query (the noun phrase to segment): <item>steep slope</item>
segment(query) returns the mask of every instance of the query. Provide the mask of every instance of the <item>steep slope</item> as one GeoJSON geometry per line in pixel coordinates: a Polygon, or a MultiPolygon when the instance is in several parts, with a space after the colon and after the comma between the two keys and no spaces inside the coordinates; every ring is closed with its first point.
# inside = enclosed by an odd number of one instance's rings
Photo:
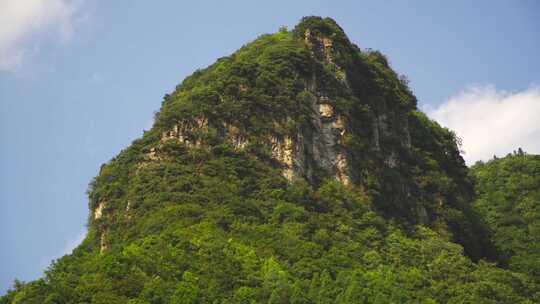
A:
{"type": "Polygon", "coordinates": [[[41,280],[16,286],[0,303],[329,303],[394,303],[401,302],[450,303],[519,303],[535,297],[535,284],[527,275],[504,270],[477,259],[492,256],[488,235],[470,205],[474,192],[454,134],[430,120],[416,109],[416,100],[403,78],[393,72],[384,56],[376,51],[365,52],[354,46],[334,20],[311,17],[303,19],[293,30],[264,35],[207,68],[187,77],[164,101],[153,128],[103,167],[89,189],[90,211],[88,236],[73,254],[56,261],[41,280]]]}

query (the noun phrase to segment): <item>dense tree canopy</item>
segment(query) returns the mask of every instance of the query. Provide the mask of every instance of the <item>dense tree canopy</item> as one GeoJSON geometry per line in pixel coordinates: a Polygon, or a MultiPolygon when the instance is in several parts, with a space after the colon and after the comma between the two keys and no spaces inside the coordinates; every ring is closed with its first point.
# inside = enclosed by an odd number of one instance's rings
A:
{"type": "Polygon", "coordinates": [[[295,29],[262,36],[214,64],[187,77],[164,101],[153,128],[101,168],[99,174],[89,185],[88,235],[72,253],[53,262],[42,279],[27,283],[17,281],[0,303],[423,303],[539,303],[538,274],[538,216],[538,166],[524,163],[526,179],[509,174],[502,181],[486,172],[496,163],[476,166],[471,174],[459,154],[459,138],[417,110],[416,100],[405,80],[392,70],[385,56],[376,51],[363,51],[349,41],[342,29],[330,18],[307,17],[295,29]],[[317,87],[347,123],[347,132],[336,145],[348,152],[352,183],[343,183],[321,170],[314,170],[312,177],[287,179],[267,142],[272,138],[282,139],[312,128],[311,87],[317,87]],[[324,49],[315,48],[308,38],[321,39],[324,49]],[[499,182],[511,190],[498,193],[499,182]],[[475,180],[478,196],[473,209],[475,180]]]}
{"type": "Polygon", "coordinates": [[[474,202],[474,207],[480,212],[492,231],[494,242],[498,250],[502,264],[517,272],[529,273],[533,278],[540,280],[540,155],[527,155],[520,149],[504,158],[491,160],[487,163],[479,162],[472,167],[471,174],[476,181],[477,198],[474,202]]]}

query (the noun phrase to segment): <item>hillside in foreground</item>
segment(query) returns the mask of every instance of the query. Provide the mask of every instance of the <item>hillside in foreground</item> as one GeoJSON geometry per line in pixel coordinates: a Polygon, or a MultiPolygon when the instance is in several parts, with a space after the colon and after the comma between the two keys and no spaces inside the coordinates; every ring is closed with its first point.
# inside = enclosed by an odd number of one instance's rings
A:
{"type": "Polygon", "coordinates": [[[540,155],[528,155],[520,149],[518,151],[503,158],[496,158],[486,163],[479,162],[471,168],[472,178],[476,180],[476,198],[473,204],[474,208],[479,212],[492,232],[492,238],[499,254],[498,259],[501,265],[518,272],[529,274],[533,278],[540,278],[540,155]]]}
{"type": "MultiPolygon", "coordinates": [[[[165,98],[152,128],[102,167],[89,188],[88,234],[80,246],[51,265],[43,278],[29,283],[17,282],[0,303],[474,303],[539,303],[539,286],[528,264],[515,263],[522,255],[506,248],[499,217],[507,210],[501,207],[496,216],[491,213],[489,194],[494,189],[483,181],[485,171],[480,163],[472,172],[464,164],[455,134],[432,121],[417,109],[417,102],[404,77],[396,74],[380,51],[363,51],[349,40],[341,28],[330,18],[306,17],[292,30],[281,29],[277,33],[263,35],[208,67],[192,74],[165,98]]],[[[527,206],[538,206],[534,194],[527,206]]],[[[525,216],[516,206],[516,218],[525,216]]],[[[534,255],[526,258],[534,264],[534,255]]]]}

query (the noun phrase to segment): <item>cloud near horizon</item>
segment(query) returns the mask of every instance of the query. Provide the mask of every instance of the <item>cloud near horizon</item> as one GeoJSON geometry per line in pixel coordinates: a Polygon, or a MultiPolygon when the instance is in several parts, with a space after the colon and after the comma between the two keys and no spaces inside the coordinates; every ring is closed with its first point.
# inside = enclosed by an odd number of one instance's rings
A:
{"type": "Polygon", "coordinates": [[[16,70],[23,62],[36,46],[30,41],[37,35],[48,34],[53,38],[62,41],[67,41],[73,36],[73,18],[78,2],[66,0],[0,0],[0,71],[9,71],[16,70]]]}
{"type": "Polygon", "coordinates": [[[540,154],[540,86],[534,86],[520,92],[509,92],[498,90],[492,86],[476,86],[467,89],[452,97],[435,108],[427,110],[428,115],[443,126],[455,131],[457,135],[463,142],[462,149],[465,153],[463,156],[469,166],[478,160],[487,161],[495,155],[504,156],[521,147],[526,152],[532,154],[540,154]]]}

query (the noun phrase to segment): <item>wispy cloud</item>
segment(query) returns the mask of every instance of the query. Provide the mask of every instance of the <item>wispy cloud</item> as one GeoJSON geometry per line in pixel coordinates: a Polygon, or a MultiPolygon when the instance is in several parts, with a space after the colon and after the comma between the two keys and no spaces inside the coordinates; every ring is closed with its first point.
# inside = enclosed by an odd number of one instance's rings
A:
{"type": "Polygon", "coordinates": [[[70,40],[74,32],[73,25],[73,18],[77,8],[80,6],[80,1],[60,0],[0,0],[0,71],[11,71],[16,69],[22,64],[24,60],[35,48],[31,41],[39,35],[48,35],[49,38],[65,42],[70,40]]]}
{"type": "Polygon", "coordinates": [[[428,115],[444,126],[454,130],[463,141],[464,158],[469,165],[478,160],[489,160],[493,155],[502,156],[520,147],[527,152],[536,154],[540,153],[540,87],[535,86],[521,92],[509,92],[498,90],[492,86],[476,86],[468,89],[449,99],[438,107],[427,111],[428,115]]]}

